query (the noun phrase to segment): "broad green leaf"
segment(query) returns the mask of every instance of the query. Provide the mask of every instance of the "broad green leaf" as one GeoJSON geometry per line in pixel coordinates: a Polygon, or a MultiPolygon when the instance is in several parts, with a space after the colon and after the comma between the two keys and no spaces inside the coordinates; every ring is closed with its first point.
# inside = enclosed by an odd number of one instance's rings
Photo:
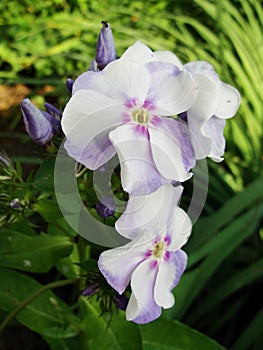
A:
{"type": "Polygon", "coordinates": [[[43,339],[48,343],[50,350],[73,350],[77,349],[82,350],[82,341],[83,343],[82,337],[81,335],[70,338],[55,339],[50,337],[44,336],[42,334],[43,339]]]}
{"type": "Polygon", "coordinates": [[[54,190],[54,168],[55,160],[48,159],[50,160],[44,160],[40,167],[35,176],[34,182],[34,186],[36,189],[51,192],[55,191],[54,190]]]}
{"type": "Polygon", "coordinates": [[[177,321],[173,320],[169,320],[162,318],[151,323],[144,325],[140,325],[139,327],[142,337],[143,350],[224,350],[225,348],[220,345],[213,340],[201,333],[177,321]]]}
{"type": "Polygon", "coordinates": [[[106,316],[102,316],[98,303],[82,298],[80,301],[82,311],[81,313],[83,320],[82,326],[85,332],[87,340],[85,350],[98,350],[96,349],[105,350],[142,350],[140,334],[137,325],[126,321],[124,317],[124,313],[120,311],[119,314],[114,314],[112,319],[107,319],[106,316]]]}
{"type": "Polygon", "coordinates": [[[68,237],[59,237],[49,236],[45,234],[41,234],[37,236],[27,236],[20,233],[8,230],[2,230],[0,237],[0,266],[5,267],[9,267],[32,272],[47,272],[63,257],[67,256],[72,252],[73,245],[68,237]]]}
{"type": "Polygon", "coordinates": [[[60,210],[55,199],[41,199],[37,201],[37,202],[33,207],[34,211],[38,212],[46,222],[52,222],[56,221],[60,218],[62,217],[61,211],[60,210]]]}
{"type": "MultiPolygon", "coordinates": [[[[51,291],[47,290],[26,306],[16,317],[18,321],[30,329],[45,336],[53,338],[66,338],[76,336],[80,331],[80,321],[70,310],[68,306],[51,291]]],[[[13,310],[26,299],[44,286],[29,277],[10,269],[0,268],[0,278],[1,282],[0,297],[0,308],[6,312],[10,312],[13,310]]]]}

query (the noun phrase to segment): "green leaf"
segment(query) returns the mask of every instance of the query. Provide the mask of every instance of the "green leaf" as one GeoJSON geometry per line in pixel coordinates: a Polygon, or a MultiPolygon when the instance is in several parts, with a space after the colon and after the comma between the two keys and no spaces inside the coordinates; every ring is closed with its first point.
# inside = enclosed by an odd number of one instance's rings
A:
{"type": "Polygon", "coordinates": [[[98,350],[96,349],[105,350],[142,350],[140,334],[137,325],[126,321],[123,312],[116,314],[110,319],[107,320],[106,316],[102,316],[98,303],[82,298],[80,299],[81,305],[81,312],[83,319],[83,328],[86,334],[87,340],[85,350],[98,350]]]}
{"type": "Polygon", "coordinates": [[[59,208],[55,199],[40,199],[33,207],[33,209],[41,215],[44,220],[48,222],[52,222],[56,221],[63,216],[59,208]]]}
{"type": "Polygon", "coordinates": [[[55,160],[48,159],[50,160],[44,160],[40,167],[35,176],[34,185],[35,188],[39,190],[51,192],[55,191],[54,190],[54,168],[55,160]]]}
{"type": "Polygon", "coordinates": [[[174,308],[166,311],[166,315],[169,317],[175,317],[179,318],[183,315],[200,292],[209,279],[227,257],[246,239],[253,234],[262,216],[263,207],[262,205],[257,208],[253,209],[242,215],[230,224],[223,230],[217,233],[214,239],[207,243],[206,252],[201,249],[196,253],[191,255],[191,259],[195,261],[199,261],[195,255],[197,254],[203,257],[207,257],[195,268],[185,273],[174,292],[177,300],[177,295],[179,301],[177,306],[174,308]],[[211,254],[207,254],[209,250],[211,254]],[[187,283],[184,283],[185,278],[187,283]]]}
{"type": "Polygon", "coordinates": [[[140,325],[139,327],[142,337],[143,350],[221,350],[226,349],[220,345],[213,340],[201,333],[177,321],[173,320],[169,320],[162,318],[151,323],[144,325],[140,325]]]}
{"type": "Polygon", "coordinates": [[[72,251],[73,245],[69,238],[65,237],[57,237],[49,236],[45,234],[41,234],[37,236],[27,236],[20,233],[7,230],[3,230],[0,236],[0,266],[5,267],[9,267],[32,272],[39,272],[41,273],[49,271],[51,267],[55,265],[61,258],[69,255],[72,251]]]}
{"type": "MultiPolygon", "coordinates": [[[[65,303],[61,300],[51,291],[46,291],[24,307],[16,317],[18,321],[30,329],[45,336],[53,338],[66,338],[76,336],[81,330],[79,325],[80,321],[76,316],[75,317],[65,303]]],[[[29,277],[10,269],[0,268],[0,278],[1,282],[0,297],[0,308],[8,313],[13,310],[31,295],[43,287],[44,286],[29,277]]]]}

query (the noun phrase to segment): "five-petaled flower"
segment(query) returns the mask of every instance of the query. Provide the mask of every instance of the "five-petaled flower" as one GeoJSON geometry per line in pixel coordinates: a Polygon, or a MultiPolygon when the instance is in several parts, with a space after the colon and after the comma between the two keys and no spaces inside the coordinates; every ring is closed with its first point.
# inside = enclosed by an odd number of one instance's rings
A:
{"type": "Polygon", "coordinates": [[[62,127],[66,137],[65,147],[69,155],[92,170],[96,169],[108,161],[117,151],[121,166],[121,179],[124,190],[132,194],[146,194],[157,190],[160,186],[173,180],[184,181],[190,177],[190,170],[195,164],[195,158],[187,127],[181,120],[172,117],[189,109],[194,102],[196,94],[196,86],[190,74],[168,62],[149,61],[148,56],[149,52],[143,46],[140,54],[144,58],[136,62],[132,56],[137,55],[138,46],[134,45],[127,50],[121,58],[110,63],[100,72],[87,71],[77,78],[73,86],[73,94],[63,113],[62,122],[62,127]]]}
{"type": "Polygon", "coordinates": [[[175,302],[171,290],[177,285],[186,266],[187,256],[180,248],[186,243],[190,235],[192,226],[189,218],[185,212],[177,206],[182,192],[181,186],[175,188],[169,184],[161,187],[155,192],[147,196],[131,197],[126,210],[124,219],[121,224],[116,226],[117,230],[126,237],[134,239],[124,246],[105,251],[100,256],[98,264],[101,271],[109,283],[119,294],[123,294],[130,281],[132,293],[126,311],[126,318],[137,323],[147,323],[159,317],[161,313],[161,308],[171,308],[175,302]],[[136,213],[134,213],[134,207],[138,205],[136,213]],[[143,219],[140,225],[140,218],[143,219]]]}

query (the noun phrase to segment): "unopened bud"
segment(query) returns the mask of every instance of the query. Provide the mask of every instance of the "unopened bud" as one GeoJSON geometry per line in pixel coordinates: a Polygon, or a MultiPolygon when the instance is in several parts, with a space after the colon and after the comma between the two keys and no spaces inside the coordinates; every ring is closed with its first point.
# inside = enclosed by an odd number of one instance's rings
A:
{"type": "Polygon", "coordinates": [[[73,83],[74,85],[74,80],[70,79],[69,77],[66,81],[66,85],[68,89],[68,90],[72,95],[73,83]]]}
{"type": "Polygon", "coordinates": [[[106,218],[111,216],[114,215],[116,208],[116,206],[113,199],[110,197],[105,197],[99,201],[96,205],[96,210],[99,216],[105,219],[106,218]]]}
{"type": "Polygon", "coordinates": [[[21,109],[23,117],[25,128],[27,132],[33,141],[42,146],[48,144],[51,140],[54,134],[57,134],[60,129],[60,121],[55,118],[49,113],[44,111],[41,111],[27,98],[21,101],[21,109]]]}
{"type": "Polygon", "coordinates": [[[102,21],[103,26],[100,32],[97,44],[96,51],[96,60],[99,70],[102,70],[106,65],[115,60],[116,60],[116,50],[112,33],[109,23],[102,21]]]}

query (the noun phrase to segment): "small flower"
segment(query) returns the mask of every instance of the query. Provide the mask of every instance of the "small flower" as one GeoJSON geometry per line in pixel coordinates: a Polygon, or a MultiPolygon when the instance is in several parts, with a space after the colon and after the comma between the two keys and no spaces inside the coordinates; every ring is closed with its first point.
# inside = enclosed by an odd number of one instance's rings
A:
{"type": "Polygon", "coordinates": [[[190,130],[192,143],[194,147],[197,160],[210,156],[213,160],[218,162],[223,160],[225,146],[224,131],[224,127],[227,119],[233,117],[236,113],[240,104],[240,95],[237,89],[221,81],[218,76],[213,67],[210,63],[203,61],[188,62],[183,66],[192,76],[198,88],[198,93],[194,103],[187,111],[187,120],[190,130]]]}
{"type": "MultiPolygon", "coordinates": [[[[60,128],[60,121],[56,119],[53,115],[48,112],[39,110],[35,105],[34,106],[28,98],[21,101],[21,109],[23,117],[24,124],[27,132],[32,139],[34,141],[38,144],[42,146],[48,144],[51,140],[53,136],[59,132],[60,128]]],[[[51,109],[50,104],[48,104],[49,112],[51,109]]],[[[52,113],[54,110],[59,111],[52,106],[53,108],[52,113]]]]}
{"type": "Polygon", "coordinates": [[[114,202],[113,198],[109,197],[103,197],[96,205],[96,210],[99,216],[105,219],[106,218],[111,216],[114,215],[116,208],[115,202],[114,202]]]}
{"type": "Polygon", "coordinates": [[[97,64],[98,69],[101,70],[105,68],[107,64],[117,59],[116,52],[116,50],[112,33],[109,23],[102,21],[103,26],[100,32],[97,44],[96,51],[96,58],[95,60],[97,64]]]}
{"type": "Polygon", "coordinates": [[[192,175],[188,172],[195,164],[195,159],[187,127],[184,123],[171,117],[190,108],[194,101],[196,93],[196,87],[189,73],[181,70],[171,63],[155,62],[148,59],[150,49],[145,45],[139,48],[135,45],[127,50],[121,59],[111,62],[100,72],[87,71],[76,79],[73,88],[73,94],[63,113],[62,122],[62,127],[66,137],[65,147],[69,155],[92,170],[96,169],[108,161],[117,151],[121,165],[121,179],[124,190],[129,193],[136,194],[144,194],[153,192],[164,184],[173,180],[184,181],[192,175]],[[138,56],[139,62],[134,62],[133,55],[138,56]]]}
{"type": "MultiPolygon", "coordinates": [[[[192,226],[189,218],[183,210],[176,206],[178,200],[178,196],[181,192],[181,188],[174,188],[170,185],[165,185],[153,194],[149,195],[149,201],[143,206],[145,199],[142,195],[135,199],[138,205],[141,200],[141,206],[138,212],[131,214],[131,207],[128,214],[130,222],[132,215],[135,219],[134,225],[131,229],[127,227],[117,228],[122,235],[123,232],[125,236],[134,237],[133,240],[124,246],[105,251],[100,256],[98,264],[100,270],[110,285],[121,295],[123,294],[130,281],[132,293],[126,311],[126,318],[137,323],[147,323],[159,317],[161,313],[161,308],[169,308],[173,306],[174,302],[174,298],[171,290],[178,284],[182,274],[186,267],[187,255],[180,249],[187,241],[190,235],[192,226]],[[147,215],[139,229],[135,224],[143,218],[143,214],[147,215]],[[161,203],[159,206],[159,215],[156,216],[156,203],[161,203]],[[154,211],[151,218],[148,210],[152,207],[154,211]],[[166,227],[163,226],[166,221],[166,227]]],[[[134,209],[134,202],[132,206],[134,209]]]]}

